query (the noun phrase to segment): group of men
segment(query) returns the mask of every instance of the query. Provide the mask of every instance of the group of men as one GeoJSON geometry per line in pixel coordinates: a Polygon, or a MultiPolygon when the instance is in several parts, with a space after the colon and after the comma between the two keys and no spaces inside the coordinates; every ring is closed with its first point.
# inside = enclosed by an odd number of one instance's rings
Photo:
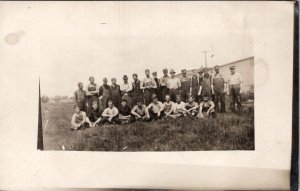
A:
{"type": "Polygon", "coordinates": [[[235,103],[237,103],[237,111],[240,112],[241,106],[241,101],[240,94],[243,81],[240,74],[235,72],[235,66],[230,66],[230,76],[226,81],[220,72],[220,66],[214,66],[215,73],[211,76],[207,68],[200,69],[199,74],[193,74],[190,79],[187,75],[186,69],[181,70],[183,76],[179,79],[173,69],[170,70],[170,77],[167,69],[163,69],[163,75],[159,80],[157,77],[157,72],[153,72],[151,78],[149,69],[145,69],[145,79],[139,80],[137,74],[132,74],[133,82],[129,83],[127,74],[123,76],[123,83],[118,85],[115,77],[111,79],[111,85],[108,85],[108,79],[103,77],[103,85],[99,87],[95,82],[93,77],[89,77],[89,83],[84,90],[82,81],[78,83],[78,89],[74,94],[74,99],[76,103],[75,112],[72,118],[72,125],[73,129],[78,129],[84,126],[94,126],[103,123],[129,123],[136,120],[149,121],[164,118],[174,118],[187,115],[200,117],[210,116],[215,118],[215,110],[218,112],[225,112],[225,94],[228,93],[231,99],[230,102],[231,110],[235,112],[235,103]]]}

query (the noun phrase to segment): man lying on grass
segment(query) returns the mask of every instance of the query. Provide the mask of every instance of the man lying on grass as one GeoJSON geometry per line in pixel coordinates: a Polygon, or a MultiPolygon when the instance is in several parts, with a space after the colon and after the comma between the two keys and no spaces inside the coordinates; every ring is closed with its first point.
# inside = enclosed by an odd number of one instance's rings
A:
{"type": "Polygon", "coordinates": [[[189,96],[188,101],[185,106],[185,107],[190,114],[190,115],[194,117],[197,116],[199,107],[198,103],[194,101],[194,100],[193,96],[189,96]]]}
{"type": "Polygon", "coordinates": [[[86,119],[89,124],[90,127],[94,127],[100,123],[102,118],[102,112],[100,108],[99,107],[98,103],[95,100],[92,105],[92,109],[89,115],[86,119]]]}
{"type": "Polygon", "coordinates": [[[82,129],[89,126],[89,124],[86,119],[86,113],[84,111],[80,111],[80,110],[77,104],[76,106],[75,104],[74,109],[74,113],[71,120],[71,126],[72,124],[71,130],[75,130],[82,129]]]}
{"type": "Polygon", "coordinates": [[[119,115],[118,119],[120,123],[124,124],[128,124],[128,123],[132,122],[131,108],[127,105],[127,100],[123,99],[121,103],[121,107],[119,109],[119,115]]]}
{"type": "Polygon", "coordinates": [[[132,116],[133,114],[134,120],[141,121],[146,121],[147,119],[146,106],[142,104],[142,100],[140,98],[138,99],[137,100],[137,105],[134,106],[131,112],[132,116]]]}
{"type": "Polygon", "coordinates": [[[119,123],[118,117],[117,119],[119,113],[118,110],[113,104],[112,100],[108,100],[108,107],[103,111],[102,116],[103,117],[101,121],[101,123],[110,123],[112,124],[119,123]]]}
{"type": "Polygon", "coordinates": [[[208,94],[203,96],[203,100],[200,104],[199,109],[199,113],[198,117],[201,118],[207,117],[211,117],[215,118],[216,117],[215,110],[215,105],[213,101],[209,100],[208,94]]]}
{"type": "Polygon", "coordinates": [[[156,94],[153,94],[152,97],[152,101],[153,99],[152,103],[149,104],[146,110],[148,120],[150,120],[148,121],[160,119],[162,118],[164,113],[162,113],[163,109],[164,109],[163,105],[159,100],[158,102],[158,98],[156,94]]]}

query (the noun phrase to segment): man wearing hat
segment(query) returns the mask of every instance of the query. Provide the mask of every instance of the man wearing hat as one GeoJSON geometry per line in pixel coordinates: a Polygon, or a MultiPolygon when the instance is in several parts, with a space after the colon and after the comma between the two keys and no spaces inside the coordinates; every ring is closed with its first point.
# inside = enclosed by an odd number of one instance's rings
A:
{"type": "Polygon", "coordinates": [[[240,113],[241,107],[241,98],[240,94],[242,91],[242,85],[243,81],[241,76],[239,73],[235,72],[235,66],[233,65],[231,66],[230,67],[230,73],[231,73],[229,77],[227,82],[229,87],[229,92],[228,92],[230,96],[230,103],[231,111],[235,112],[235,103],[237,103],[238,113],[240,113]]]}
{"type": "Polygon", "coordinates": [[[134,80],[132,84],[133,88],[133,105],[136,105],[137,104],[137,100],[140,99],[142,99],[142,88],[141,90],[142,85],[141,81],[138,78],[138,76],[135,72],[133,75],[133,80],[134,80]]]}
{"type": "Polygon", "coordinates": [[[111,89],[109,85],[108,84],[107,85],[108,81],[106,77],[104,78],[103,79],[103,84],[99,89],[100,103],[99,105],[100,109],[105,110],[103,109],[107,108],[107,102],[110,98],[111,100],[111,89]]]}
{"type": "Polygon", "coordinates": [[[112,78],[111,81],[111,98],[114,105],[118,108],[120,107],[121,99],[122,94],[121,96],[120,84],[119,86],[117,83],[117,82],[116,78],[112,78]]]}
{"type": "Polygon", "coordinates": [[[161,77],[159,81],[160,83],[160,88],[162,101],[165,101],[162,99],[165,99],[166,95],[169,94],[169,90],[167,86],[168,84],[168,82],[170,78],[168,75],[168,70],[169,69],[165,68],[163,70],[163,77],[161,77]]]}
{"type": "Polygon", "coordinates": [[[225,85],[225,81],[222,75],[219,71],[220,68],[217,64],[214,68],[215,72],[214,76],[213,74],[212,86],[213,84],[212,93],[214,96],[214,102],[216,110],[216,111],[225,112],[225,91],[224,93],[225,85]],[[219,104],[218,106],[219,100],[221,104],[221,108],[219,110],[219,104]]]}
{"type": "Polygon", "coordinates": [[[92,76],[89,77],[89,82],[90,82],[86,87],[85,92],[86,90],[87,104],[87,115],[89,115],[91,113],[92,109],[92,104],[95,100],[96,101],[98,105],[99,103],[99,97],[98,99],[99,91],[99,86],[94,82],[95,80],[96,79],[92,76]]]}
{"type": "Polygon", "coordinates": [[[156,88],[154,91],[154,92],[157,96],[159,101],[162,101],[161,96],[160,88],[159,79],[157,77],[157,72],[155,71],[156,72],[152,72],[152,75],[157,87],[156,88]]]}
{"type": "Polygon", "coordinates": [[[183,102],[187,102],[188,97],[191,95],[191,79],[187,77],[186,69],[183,69],[182,72],[182,78],[180,79],[181,87],[181,98],[183,102]]]}
{"type": "Polygon", "coordinates": [[[155,91],[156,87],[157,89],[156,83],[154,79],[150,77],[150,70],[148,69],[146,69],[145,72],[146,77],[143,79],[141,89],[145,90],[144,91],[144,93],[145,105],[148,106],[151,102],[151,96],[155,91]]]}
{"type": "Polygon", "coordinates": [[[131,83],[128,82],[128,78],[127,75],[124,75],[123,78],[124,83],[122,84],[121,84],[120,88],[122,96],[122,101],[124,98],[127,102],[127,105],[132,108],[133,107],[132,98],[131,96],[133,88],[131,83]]]}
{"type": "Polygon", "coordinates": [[[208,68],[204,68],[204,72],[202,80],[202,83],[200,84],[199,93],[201,92],[202,97],[204,96],[202,95],[207,95],[211,100],[212,86],[212,78],[210,74],[208,72],[208,68]]]}
{"type": "Polygon", "coordinates": [[[179,93],[179,89],[181,88],[181,83],[179,79],[175,76],[175,72],[172,68],[170,71],[171,76],[169,80],[168,79],[168,84],[167,86],[169,90],[169,95],[171,96],[171,100],[174,102],[176,102],[176,97],[179,93]]]}
{"type": "MultiPolygon", "coordinates": [[[[201,94],[201,91],[200,86],[201,86],[204,74],[204,70],[202,65],[200,69],[199,68],[198,77],[198,88],[192,88],[194,89],[198,89],[197,93],[198,95],[198,100],[200,103],[203,99],[203,98],[201,94]]],[[[195,85],[196,85],[195,81],[194,84],[195,85]]]]}

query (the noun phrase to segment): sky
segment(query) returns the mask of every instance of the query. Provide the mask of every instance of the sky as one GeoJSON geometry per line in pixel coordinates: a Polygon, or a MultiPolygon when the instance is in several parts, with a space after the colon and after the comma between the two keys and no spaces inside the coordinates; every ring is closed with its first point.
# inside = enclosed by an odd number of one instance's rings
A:
{"type": "Polygon", "coordinates": [[[22,47],[32,50],[31,62],[35,62],[39,67],[42,94],[50,96],[61,95],[72,96],[77,87],[77,83],[81,81],[86,85],[90,76],[94,76],[97,84],[101,85],[103,77],[111,78],[116,77],[119,84],[124,74],[128,75],[132,82],[132,74],[137,73],[140,79],[144,78],[144,70],[157,71],[160,78],[163,68],[173,69],[178,73],[183,69],[195,69],[205,65],[204,50],[208,50],[207,57],[208,66],[220,65],[237,60],[252,56],[254,52],[254,43],[251,36],[251,23],[248,18],[247,5],[242,3],[202,2],[142,2],[69,2],[48,4],[44,3],[22,3],[17,6],[24,6],[19,15],[5,15],[10,18],[10,22],[14,21],[21,24],[17,31],[23,35],[23,42],[31,45],[22,47]]]}

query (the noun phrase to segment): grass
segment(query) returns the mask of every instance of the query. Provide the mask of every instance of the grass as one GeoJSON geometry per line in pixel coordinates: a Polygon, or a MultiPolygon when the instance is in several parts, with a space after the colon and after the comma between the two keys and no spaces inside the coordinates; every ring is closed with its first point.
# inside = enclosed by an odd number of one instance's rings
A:
{"type": "Polygon", "coordinates": [[[90,151],[192,151],[215,150],[254,150],[254,114],[253,103],[249,104],[244,104],[243,108],[242,115],[237,115],[233,113],[218,114],[216,119],[208,119],[186,118],[164,120],[146,123],[140,122],[136,122],[131,124],[121,125],[105,125],[98,127],[75,131],[70,131],[70,123],[73,110],[73,103],[48,103],[42,105],[44,137],[44,150],[61,150],[64,145],[65,150],[90,151]],[[50,112],[45,112],[45,107],[49,108],[50,112]],[[48,119],[48,125],[44,125],[48,119]]]}

